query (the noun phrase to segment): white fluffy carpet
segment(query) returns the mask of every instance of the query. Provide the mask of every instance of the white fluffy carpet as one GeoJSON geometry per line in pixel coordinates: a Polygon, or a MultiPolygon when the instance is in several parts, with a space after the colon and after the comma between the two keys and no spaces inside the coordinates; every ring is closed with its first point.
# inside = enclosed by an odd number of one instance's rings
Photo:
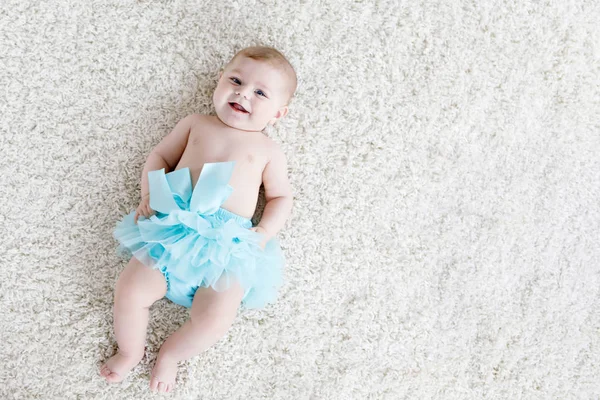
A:
{"type": "Polygon", "coordinates": [[[301,82],[288,118],[269,133],[286,151],[296,198],[293,216],[279,236],[287,256],[286,283],[276,304],[263,311],[243,311],[226,336],[214,347],[181,365],[175,399],[591,399],[600,397],[600,44],[600,9],[596,1],[350,1],[67,1],[3,0],[0,4],[0,223],[3,229],[0,300],[0,399],[149,399],[148,379],[159,345],[186,320],[186,310],[163,299],[152,308],[146,357],[123,384],[108,386],[97,374],[99,366],[115,351],[111,312],[114,284],[126,261],[117,257],[111,232],[117,220],[138,205],[141,169],[149,152],[186,114],[211,112],[211,93],[220,67],[240,48],[254,44],[273,45],[286,54],[296,68],[301,82]]]}

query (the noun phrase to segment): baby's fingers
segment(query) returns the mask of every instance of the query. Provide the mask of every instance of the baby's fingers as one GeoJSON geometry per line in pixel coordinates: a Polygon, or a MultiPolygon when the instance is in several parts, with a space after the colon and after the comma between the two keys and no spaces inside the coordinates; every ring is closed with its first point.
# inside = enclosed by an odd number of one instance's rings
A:
{"type": "Polygon", "coordinates": [[[140,216],[144,216],[146,218],[150,218],[150,216],[155,215],[155,210],[151,209],[149,205],[140,205],[136,210],[134,217],[134,221],[137,225],[138,220],[140,216]]]}
{"type": "Polygon", "coordinates": [[[148,218],[156,213],[154,211],[148,204],[146,207],[146,215],[147,213],[146,217],[148,218]]]}

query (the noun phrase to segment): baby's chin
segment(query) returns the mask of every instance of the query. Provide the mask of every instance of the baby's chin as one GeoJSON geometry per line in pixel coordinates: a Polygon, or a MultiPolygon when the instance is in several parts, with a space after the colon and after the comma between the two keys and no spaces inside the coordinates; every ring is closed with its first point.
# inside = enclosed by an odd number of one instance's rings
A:
{"type": "Polygon", "coordinates": [[[222,115],[221,113],[217,113],[218,119],[224,124],[232,128],[244,131],[260,132],[265,128],[267,123],[264,124],[264,126],[248,121],[239,120],[234,118],[230,118],[226,115],[222,115]]]}

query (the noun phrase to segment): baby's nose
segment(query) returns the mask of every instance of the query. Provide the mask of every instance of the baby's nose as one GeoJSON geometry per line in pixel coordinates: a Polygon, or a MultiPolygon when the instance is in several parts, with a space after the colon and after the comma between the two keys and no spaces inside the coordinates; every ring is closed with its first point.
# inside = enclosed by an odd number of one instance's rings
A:
{"type": "Polygon", "coordinates": [[[235,93],[238,95],[240,95],[244,97],[244,98],[248,98],[247,94],[248,90],[246,90],[238,89],[235,93]]]}

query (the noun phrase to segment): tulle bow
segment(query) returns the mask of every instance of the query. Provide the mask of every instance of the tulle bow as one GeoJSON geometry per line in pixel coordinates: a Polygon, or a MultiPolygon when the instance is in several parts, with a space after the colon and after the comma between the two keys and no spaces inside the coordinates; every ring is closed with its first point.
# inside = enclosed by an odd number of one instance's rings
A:
{"type": "Polygon", "coordinates": [[[230,195],[234,189],[228,183],[232,175],[235,162],[205,163],[195,187],[193,190],[188,166],[165,175],[165,169],[148,172],[150,196],[150,207],[154,210],[164,214],[168,214],[177,210],[185,210],[207,215],[214,214],[230,195]]]}

